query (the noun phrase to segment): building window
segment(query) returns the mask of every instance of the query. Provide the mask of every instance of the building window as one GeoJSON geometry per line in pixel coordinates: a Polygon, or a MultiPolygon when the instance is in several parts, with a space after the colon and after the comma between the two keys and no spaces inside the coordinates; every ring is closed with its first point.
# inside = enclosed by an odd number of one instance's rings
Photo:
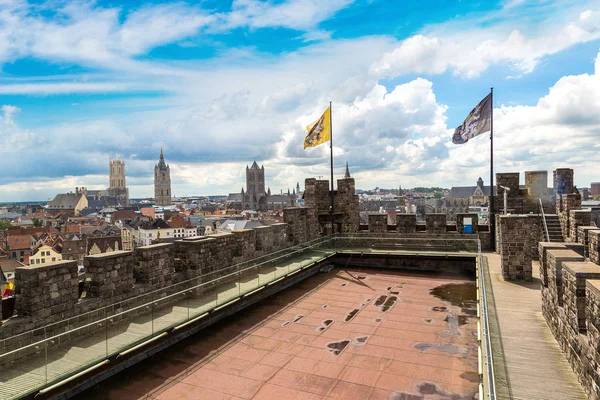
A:
{"type": "Polygon", "coordinates": [[[52,262],[55,262],[56,260],[56,258],[54,257],[52,257],[52,262]]]}

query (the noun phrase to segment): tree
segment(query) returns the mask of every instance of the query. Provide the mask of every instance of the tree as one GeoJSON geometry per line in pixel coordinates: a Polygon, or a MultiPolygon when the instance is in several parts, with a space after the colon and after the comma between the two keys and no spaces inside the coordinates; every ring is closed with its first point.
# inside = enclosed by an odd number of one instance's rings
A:
{"type": "Polygon", "coordinates": [[[433,196],[436,199],[442,199],[443,196],[441,192],[435,192],[433,196]]]}
{"type": "Polygon", "coordinates": [[[13,225],[9,222],[11,221],[0,221],[0,229],[4,229],[9,227],[13,225]]]}
{"type": "Polygon", "coordinates": [[[595,200],[599,200],[600,202],[600,195],[597,195],[595,198],[595,200]]]}
{"type": "Polygon", "coordinates": [[[32,218],[32,221],[35,227],[42,227],[43,225],[43,221],[41,219],[37,218],[33,217],[35,218],[32,218]]]}

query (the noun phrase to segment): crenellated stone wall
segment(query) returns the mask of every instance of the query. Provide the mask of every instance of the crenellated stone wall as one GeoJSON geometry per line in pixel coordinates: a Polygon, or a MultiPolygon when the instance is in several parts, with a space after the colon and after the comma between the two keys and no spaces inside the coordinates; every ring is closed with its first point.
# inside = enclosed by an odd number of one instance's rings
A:
{"type": "Polygon", "coordinates": [[[417,218],[416,214],[404,214],[398,213],[396,216],[396,228],[398,233],[416,233],[417,218]]]}
{"type": "Polygon", "coordinates": [[[569,215],[569,241],[574,242],[579,242],[578,233],[578,228],[581,226],[589,226],[591,221],[591,211],[587,210],[570,210],[569,215]]]}
{"type": "Polygon", "coordinates": [[[478,232],[478,214],[474,213],[457,213],[456,216],[456,229],[458,233],[464,233],[464,218],[471,218],[472,222],[472,233],[475,234],[478,232]]]}
{"type": "Polygon", "coordinates": [[[44,319],[50,323],[58,321],[65,315],[72,311],[79,298],[78,287],[77,261],[59,261],[48,265],[25,266],[16,268],[15,273],[15,280],[18,284],[15,289],[16,299],[16,310],[18,315],[29,317],[33,319],[44,319]]]}
{"type": "Polygon", "coordinates": [[[519,186],[520,175],[517,171],[513,173],[496,173],[496,196],[503,196],[504,190],[500,187],[502,186],[506,187],[510,189],[507,194],[507,198],[514,198],[519,197],[520,191],[520,184],[519,186]]]}
{"type": "Polygon", "coordinates": [[[287,239],[295,245],[312,240],[319,236],[319,226],[315,209],[306,207],[307,208],[288,208],[284,209],[284,221],[287,225],[287,239]]]}
{"type": "MultiPolygon", "coordinates": [[[[337,180],[337,185],[338,189],[333,191],[335,214],[336,233],[354,233],[359,231],[360,220],[359,211],[359,197],[355,193],[355,180],[351,177],[346,177],[337,180]]],[[[309,178],[305,180],[305,190],[304,195],[305,207],[314,209],[317,218],[318,232],[327,234],[331,232],[331,193],[330,182],[327,180],[317,180],[313,178],[309,178]]]]}
{"type": "Polygon", "coordinates": [[[133,276],[135,283],[150,285],[156,287],[161,285],[166,287],[172,284],[172,278],[175,271],[174,265],[175,261],[173,257],[173,245],[166,244],[157,244],[145,247],[139,248],[135,250],[135,263],[133,276]]]}
{"type": "Polygon", "coordinates": [[[434,213],[430,214],[425,214],[426,225],[426,229],[428,233],[434,234],[438,234],[445,233],[446,231],[447,215],[439,213],[434,213]]]}
{"type": "Polygon", "coordinates": [[[592,231],[600,231],[600,229],[594,226],[579,226],[577,235],[578,242],[584,246],[584,255],[585,257],[589,257],[590,252],[589,251],[589,232],[592,231]]]}
{"type": "Polygon", "coordinates": [[[584,249],[582,244],[567,243],[553,243],[551,244],[540,244],[541,262],[540,269],[547,271],[548,279],[548,285],[542,285],[542,312],[552,332],[565,356],[590,399],[600,400],[600,391],[598,385],[600,378],[600,265],[585,260],[583,256],[566,247],[571,246],[580,252],[584,249]],[[564,248],[551,249],[552,246],[558,247],[562,244],[564,248]]]}
{"type": "Polygon", "coordinates": [[[368,215],[368,227],[369,233],[386,233],[388,229],[387,228],[388,214],[378,214],[372,213],[368,215]]]}
{"type": "Polygon", "coordinates": [[[541,239],[541,218],[537,215],[503,215],[498,217],[498,244],[502,267],[502,274],[504,279],[509,280],[532,280],[532,261],[534,257],[537,257],[538,243],[541,239]]]}
{"type": "Polygon", "coordinates": [[[588,233],[588,256],[591,261],[597,264],[600,264],[600,230],[589,230],[588,233]]]}
{"type": "Polygon", "coordinates": [[[574,188],[574,170],[569,168],[560,168],[553,171],[553,187],[555,195],[568,194],[572,193],[574,188]]]}
{"type": "Polygon", "coordinates": [[[91,280],[88,287],[87,296],[91,298],[112,298],[116,301],[122,301],[127,297],[128,293],[132,291],[135,281],[134,276],[134,260],[130,251],[116,251],[114,252],[88,256],[85,259],[84,264],[87,275],[91,280]]]}

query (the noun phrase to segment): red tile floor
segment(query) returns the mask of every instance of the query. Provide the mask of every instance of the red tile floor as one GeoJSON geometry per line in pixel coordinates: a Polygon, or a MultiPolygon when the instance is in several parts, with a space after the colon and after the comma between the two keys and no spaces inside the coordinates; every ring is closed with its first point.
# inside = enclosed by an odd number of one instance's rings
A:
{"type": "Polygon", "coordinates": [[[80,395],[82,399],[313,399],[474,399],[477,391],[477,347],[476,318],[464,317],[463,309],[435,297],[429,292],[440,285],[474,283],[472,278],[455,275],[417,273],[382,270],[358,270],[336,269],[327,274],[319,274],[234,316],[107,380],[80,395]]]}

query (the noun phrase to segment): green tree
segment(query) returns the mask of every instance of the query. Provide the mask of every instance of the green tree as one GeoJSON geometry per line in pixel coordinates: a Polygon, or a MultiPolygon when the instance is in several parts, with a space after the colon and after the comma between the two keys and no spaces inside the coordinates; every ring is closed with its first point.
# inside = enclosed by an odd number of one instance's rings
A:
{"type": "Polygon", "coordinates": [[[35,218],[32,218],[32,221],[35,227],[42,227],[43,225],[43,221],[41,219],[37,218],[33,217],[35,218]]]}
{"type": "Polygon", "coordinates": [[[441,192],[435,192],[433,196],[436,199],[442,199],[443,196],[441,192]]]}
{"type": "Polygon", "coordinates": [[[12,226],[10,222],[11,221],[0,221],[0,229],[4,229],[9,227],[12,226]]]}
{"type": "Polygon", "coordinates": [[[595,200],[600,200],[600,195],[597,195],[595,198],[595,200]]]}

